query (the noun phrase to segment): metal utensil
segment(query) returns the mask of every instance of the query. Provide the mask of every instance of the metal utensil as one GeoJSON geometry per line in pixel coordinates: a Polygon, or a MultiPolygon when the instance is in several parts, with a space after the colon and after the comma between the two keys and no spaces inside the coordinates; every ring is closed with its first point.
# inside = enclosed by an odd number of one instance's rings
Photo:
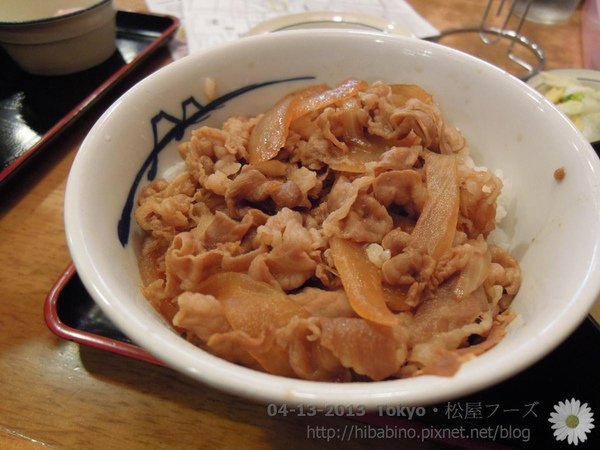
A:
{"type": "Polygon", "coordinates": [[[517,15],[515,11],[516,0],[489,0],[486,6],[479,24],[474,26],[465,26],[443,30],[438,35],[426,38],[431,41],[438,42],[445,37],[452,35],[464,33],[478,33],[480,40],[486,45],[494,45],[504,38],[511,41],[506,51],[506,57],[525,70],[525,74],[520,76],[521,79],[526,80],[543,69],[545,64],[545,57],[542,48],[532,40],[521,34],[521,31],[531,4],[533,0],[528,0],[522,14],[517,15]],[[535,60],[535,64],[532,64],[521,57],[515,52],[515,45],[519,45],[531,52],[535,60]],[[511,23],[517,18],[516,26],[511,27],[511,23]]]}

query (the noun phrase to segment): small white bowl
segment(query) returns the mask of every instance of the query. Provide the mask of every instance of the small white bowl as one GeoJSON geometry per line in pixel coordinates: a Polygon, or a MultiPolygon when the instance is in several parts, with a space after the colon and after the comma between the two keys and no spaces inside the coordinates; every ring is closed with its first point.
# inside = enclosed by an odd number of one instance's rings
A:
{"type": "Polygon", "coordinates": [[[374,408],[378,405],[423,405],[446,401],[491,386],[523,370],[553,350],[583,321],[600,289],[600,162],[581,134],[538,92],[505,72],[481,60],[437,44],[386,34],[339,30],[299,30],[248,37],[182,59],[154,73],[127,92],[100,118],[81,146],[69,175],[65,199],[65,218],[69,249],[84,285],[108,317],[135,342],[178,371],[225,391],[263,401],[313,405],[350,404],[374,408]],[[130,213],[138,189],[156,169],[158,177],[179,160],[178,141],[189,138],[191,129],[201,125],[218,126],[231,115],[253,115],[264,111],[285,93],[316,82],[334,84],[349,77],[398,83],[417,83],[432,94],[446,119],[461,130],[469,143],[476,164],[503,171],[516,196],[509,207],[506,228],[512,252],[521,264],[523,283],[512,307],[520,316],[509,327],[508,335],[493,349],[467,363],[452,377],[425,376],[388,381],[343,383],[312,382],[270,375],[236,365],[204,352],[177,335],[153,309],[141,293],[135,242],[138,232],[130,213]],[[206,98],[205,79],[216,79],[218,100],[206,98]],[[559,166],[564,168],[567,176],[559,184],[552,175],[559,166]]]}
{"type": "MultiPolygon", "coordinates": [[[[562,68],[543,71],[546,73],[553,74],[578,80],[580,82],[584,85],[589,85],[597,89],[600,85],[600,71],[590,69],[570,68],[562,68]]],[[[539,73],[529,79],[527,83],[535,89],[538,90],[542,90],[544,86],[544,78],[541,72],[539,73]]]]}
{"type": "Polygon", "coordinates": [[[381,17],[359,12],[315,11],[278,16],[260,23],[248,31],[247,36],[265,33],[303,29],[346,29],[374,31],[396,34],[404,36],[414,37],[414,35],[407,27],[400,23],[388,20],[381,17]]]}
{"type": "MultiPolygon", "coordinates": [[[[544,74],[554,75],[560,78],[566,78],[576,80],[579,85],[592,88],[597,91],[600,89],[600,71],[590,69],[570,68],[559,69],[547,70],[532,77],[526,82],[532,87],[543,94],[544,94],[548,91],[549,87],[546,83],[544,74]]],[[[588,140],[592,141],[595,139],[588,134],[588,140]]],[[[597,137],[597,133],[594,133],[597,137]]]]}
{"type": "Polygon", "coordinates": [[[0,43],[15,62],[24,70],[30,73],[40,75],[62,75],[81,71],[97,65],[108,59],[116,50],[116,26],[113,0],[63,0],[57,1],[20,0],[7,2],[0,9],[0,43]]]}

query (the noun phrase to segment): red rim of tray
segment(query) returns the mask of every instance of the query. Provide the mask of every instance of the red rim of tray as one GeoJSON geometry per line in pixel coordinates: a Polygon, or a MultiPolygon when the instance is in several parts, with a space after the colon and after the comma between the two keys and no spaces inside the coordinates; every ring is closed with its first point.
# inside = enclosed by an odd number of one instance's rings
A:
{"type": "Polygon", "coordinates": [[[76,270],[74,264],[70,263],[54,284],[48,294],[44,304],[44,316],[47,325],[53,333],[62,338],[93,347],[151,363],[159,365],[163,365],[161,362],[138,346],[134,344],[129,343],[77,329],[69,326],[62,322],[58,314],[57,305],[61,292],[75,274],[76,270]]]}

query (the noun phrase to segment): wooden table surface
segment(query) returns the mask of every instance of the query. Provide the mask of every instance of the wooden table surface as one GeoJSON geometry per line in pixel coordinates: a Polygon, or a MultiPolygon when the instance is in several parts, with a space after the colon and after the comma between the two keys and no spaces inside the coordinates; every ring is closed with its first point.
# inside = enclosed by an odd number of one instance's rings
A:
{"type": "MultiPolygon", "coordinates": [[[[266,407],[206,387],[171,370],[70,342],[56,337],[46,326],[43,315],[44,300],[53,283],[70,261],[63,226],[63,196],[68,172],[81,141],[100,114],[130,85],[170,61],[169,51],[161,50],[45,150],[44,156],[31,165],[0,194],[0,396],[0,448],[37,448],[42,447],[66,449],[93,448],[103,449],[120,448],[310,448],[323,443],[306,439],[307,425],[342,426],[351,422],[349,418],[328,418],[268,417],[266,407]]],[[[567,23],[553,26],[526,24],[524,33],[542,45],[546,53],[547,68],[582,67],[581,31],[581,9],[567,23]]],[[[409,0],[415,9],[439,29],[477,23],[482,15],[484,0],[409,0]]],[[[116,2],[120,9],[144,11],[144,0],[121,0],[116,2]]],[[[403,441],[405,448],[441,448],[438,444],[403,441]]],[[[369,448],[376,443],[365,439],[349,443],[350,447],[369,448]]],[[[398,441],[376,440],[377,446],[397,447],[398,441]]]]}

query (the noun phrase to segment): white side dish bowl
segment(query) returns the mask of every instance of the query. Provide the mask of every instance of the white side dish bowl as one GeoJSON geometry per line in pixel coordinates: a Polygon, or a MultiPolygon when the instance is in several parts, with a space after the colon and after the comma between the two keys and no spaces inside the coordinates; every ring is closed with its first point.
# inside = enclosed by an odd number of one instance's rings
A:
{"type": "Polygon", "coordinates": [[[82,144],[69,176],[65,200],[65,218],[68,244],[78,272],[87,290],[106,314],[131,339],[171,367],[202,382],[231,393],[261,401],[320,405],[335,404],[375,406],[388,404],[423,405],[446,401],[489,387],[521,371],[542,358],[568,337],[586,316],[600,289],[600,162],[582,135],[541,94],[512,76],[476,58],[436,44],[398,36],[347,30],[299,30],[248,37],[187,57],[161,69],[132,88],[104,113],[82,144]],[[266,374],[227,362],[201,350],[177,335],[142,296],[135,243],[140,234],[130,213],[138,191],[155,173],[158,177],[179,161],[178,142],[189,138],[192,128],[203,125],[218,126],[231,115],[255,115],[264,111],[286,93],[306,85],[325,82],[333,85],[349,77],[393,83],[416,83],[432,94],[448,123],[462,130],[476,164],[502,171],[513,195],[504,224],[512,254],[521,262],[522,286],[512,305],[519,317],[509,325],[507,336],[495,347],[463,365],[453,377],[426,376],[388,381],[343,383],[311,382],[266,374]],[[207,98],[206,79],[216,79],[216,99],[207,98]],[[559,183],[552,174],[561,166],[567,175],[559,183]]]}
{"type": "Polygon", "coordinates": [[[407,36],[414,37],[413,33],[403,24],[388,20],[381,17],[358,12],[313,11],[303,13],[291,14],[276,17],[258,24],[249,30],[247,35],[251,35],[281,31],[304,29],[347,29],[371,31],[376,31],[407,36]]]}
{"type": "Polygon", "coordinates": [[[115,10],[112,0],[61,0],[55,1],[19,0],[7,2],[0,7],[0,43],[9,55],[23,70],[36,75],[62,75],[81,71],[102,63],[115,52],[116,31],[115,10]]]}
{"type": "Polygon", "coordinates": [[[539,73],[527,81],[529,85],[543,94],[551,101],[571,120],[590,142],[600,141],[600,71],[588,69],[572,69],[564,68],[550,70],[539,73]]]}

